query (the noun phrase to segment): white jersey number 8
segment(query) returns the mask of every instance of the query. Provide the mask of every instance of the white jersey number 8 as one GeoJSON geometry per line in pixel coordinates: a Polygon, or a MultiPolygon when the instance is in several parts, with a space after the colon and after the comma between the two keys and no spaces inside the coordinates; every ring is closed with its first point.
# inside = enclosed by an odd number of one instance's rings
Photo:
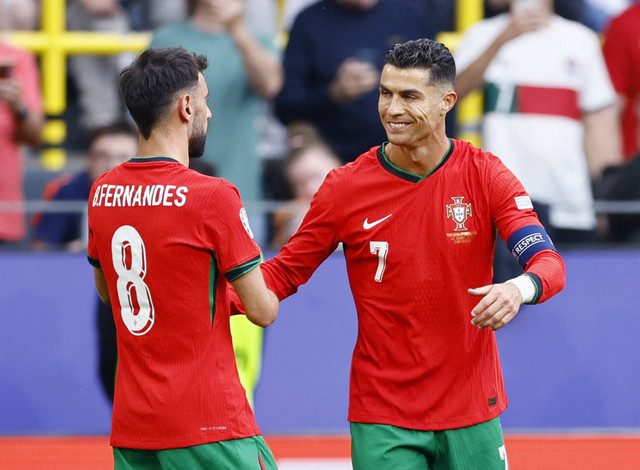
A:
{"type": "Polygon", "coordinates": [[[113,266],[118,275],[117,284],[117,289],[121,312],[121,316],[126,326],[133,335],[140,336],[148,333],[153,325],[155,316],[153,303],[149,289],[144,280],[146,273],[146,256],[144,243],[138,231],[133,226],[125,225],[118,228],[114,234],[111,242],[113,266]]]}

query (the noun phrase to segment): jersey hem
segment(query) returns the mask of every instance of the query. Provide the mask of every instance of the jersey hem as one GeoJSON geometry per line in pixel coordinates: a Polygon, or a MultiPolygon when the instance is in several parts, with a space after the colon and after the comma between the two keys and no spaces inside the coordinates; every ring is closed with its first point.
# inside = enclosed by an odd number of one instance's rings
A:
{"type": "Polygon", "coordinates": [[[198,438],[186,438],[171,440],[132,441],[111,438],[110,443],[111,447],[153,450],[160,450],[180,448],[232,440],[254,437],[262,435],[260,431],[246,433],[229,433],[216,437],[207,436],[198,438]]]}
{"type": "Polygon", "coordinates": [[[452,421],[414,422],[401,421],[396,418],[369,415],[365,414],[350,414],[348,417],[348,422],[368,424],[379,424],[420,431],[438,431],[455,429],[467,427],[482,423],[493,419],[499,416],[507,407],[508,403],[506,402],[501,405],[497,405],[495,410],[485,415],[472,417],[467,417],[452,421]]]}

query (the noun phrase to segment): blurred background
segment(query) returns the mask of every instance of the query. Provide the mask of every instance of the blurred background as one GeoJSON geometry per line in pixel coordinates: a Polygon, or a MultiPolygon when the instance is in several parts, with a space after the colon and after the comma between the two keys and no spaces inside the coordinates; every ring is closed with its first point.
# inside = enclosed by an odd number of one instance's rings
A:
{"type": "MultiPolygon", "coordinates": [[[[640,103],[640,3],[627,0],[57,0],[0,0],[0,468],[110,468],[113,464],[108,439],[117,356],[110,310],[99,304],[86,254],[86,203],[94,178],[135,154],[138,134],[124,109],[117,86],[119,71],[143,48],[175,45],[208,55],[212,113],[205,157],[191,165],[197,171],[226,178],[238,187],[265,258],[272,257],[298,227],[312,197],[328,172],[385,140],[377,115],[377,84],[385,51],[398,42],[419,37],[435,37],[452,49],[458,65],[458,104],[447,122],[448,136],[471,141],[500,156],[524,183],[567,265],[567,289],[546,304],[524,308],[514,322],[497,333],[510,407],[502,416],[512,469],[640,468],[640,304],[636,290],[640,276],[640,103]],[[238,40],[220,9],[222,3],[239,5],[240,21],[252,33],[248,44],[238,40]],[[276,55],[278,64],[268,69],[255,66],[265,55],[276,55]],[[548,16],[522,13],[525,8],[548,9],[548,16]],[[381,5],[400,13],[378,18],[381,5]]],[[[283,469],[350,469],[347,412],[350,359],[358,328],[342,253],[337,250],[297,294],[282,303],[278,321],[264,332],[233,331],[240,375],[254,406],[257,421],[283,469]]],[[[518,264],[498,245],[496,255],[496,281],[517,275],[518,264]]]]}

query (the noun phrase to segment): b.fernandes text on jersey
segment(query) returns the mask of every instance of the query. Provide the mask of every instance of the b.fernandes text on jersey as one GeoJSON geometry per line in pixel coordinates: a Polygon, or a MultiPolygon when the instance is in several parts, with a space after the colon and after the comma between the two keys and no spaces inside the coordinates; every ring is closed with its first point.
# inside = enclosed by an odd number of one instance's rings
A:
{"type": "Polygon", "coordinates": [[[105,184],[97,186],[92,203],[93,207],[101,206],[106,207],[133,207],[156,206],[176,206],[181,207],[186,203],[188,188],[184,186],[166,185],[122,185],[105,184]]]}

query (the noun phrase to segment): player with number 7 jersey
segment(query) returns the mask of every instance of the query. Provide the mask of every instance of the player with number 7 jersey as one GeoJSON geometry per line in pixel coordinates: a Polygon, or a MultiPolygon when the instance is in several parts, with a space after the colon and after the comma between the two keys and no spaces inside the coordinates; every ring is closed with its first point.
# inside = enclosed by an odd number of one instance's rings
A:
{"type": "Polygon", "coordinates": [[[548,299],[565,287],[564,264],[538,219],[524,187],[496,156],[446,135],[445,117],[455,104],[455,61],[445,45],[426,38],[395,45],[387,54],[380,79],[378,111],[389,140],[361,155],[353,162],[330,172],[314,197],[301,226],[277,256],[262,266],[267,285],[281,299],[291,295],[342,242],[350,284],[358,316],[358,335],[352,358],[349,410],[354,470],[402,468],[476,468],[486,470],[503,470],[508,467],[499,416],[507,404],[494,331],[511,322],[523,303],[534,303],[548,299]],[[507,242],[526,273],[504,283],[492,284],[492,264],[497,232],[507,242]]]}

